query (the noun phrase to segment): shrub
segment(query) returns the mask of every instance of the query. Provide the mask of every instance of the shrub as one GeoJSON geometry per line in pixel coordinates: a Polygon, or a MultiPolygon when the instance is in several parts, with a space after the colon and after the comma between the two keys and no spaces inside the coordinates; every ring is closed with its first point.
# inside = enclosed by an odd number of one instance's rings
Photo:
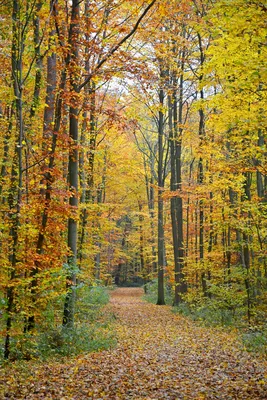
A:
{"type": "Polygon", "coordinates": [[[42,356],[49,356],[58,354],[64,356],[75,355],[80,353],[100,350],[109,348],[114,345],[115,341],[113,336],[109,329],[109,323],[108,316],[102,313],[103,306],[108,303],[109,299],[108,293],[106,289],[102,287],[89,287],[82,284],[77,288],[76,295],[76,303],[75,324],[72,328],[62,327],[61,324],[49,330],[42,333],[39,338],[38,348],[42,356]]]}
{"type": "Polygon", "coordinates": [[[42,359],[56,355],[65,356],[75,355],[92,351],[98,351],[104,349],[109,349],[115,345],[115,339],[112,333],[104,326],[99,325],[95,327],[84,323],[85,324],[76,325],[72,328],[59,327],[55,329],[42,334],[39,338],[38,349],[42,359]]]}
{"type": "Polygon", "coordinates": [[[112,320],[110,315],[102,311],[104,305],[108,303],[109,299],[108,291],[102,287],[89,287],[82,284],[77,287],[76,294],[76,304],[75,323],[73,328],[67,328],[62,326],[62,316],[65,295],[61,295],[49,302],[46,309],[40,316],[34,332],[27,333],[23,333],[12,338],[11,345],[10,360],[25,360],[41,358],[43,359],[55,356],[66,356],[75,355],[86,352],[95,351],[102,349],[107,349],[115,345],[114,335],[110,329],[110,324],[112,320]]]}
{"type": "Polygon", "coordinates": [[[244,333],[243,333],[241,338],[244,346],[247,351],[258,352],[265,354],[267,354],[267,326],[263,327],[259,327],[255,326],[257,327],[251,327],[244,333]]]}

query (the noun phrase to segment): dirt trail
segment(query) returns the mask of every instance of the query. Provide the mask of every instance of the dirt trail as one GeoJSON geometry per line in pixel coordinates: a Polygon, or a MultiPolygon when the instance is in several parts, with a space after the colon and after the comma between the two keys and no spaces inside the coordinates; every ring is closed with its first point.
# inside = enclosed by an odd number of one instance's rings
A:
{"type": "Polygon", "coordinates": [[[141,298],[144,292],[140,289],[128,288],[114,290],[108,307],[116,316],[115,324],[118,346],[113,350],[79,356],[65,364],[51,364],[35,371],[35,375],[26,383],[15,389],[6,399],[51,399],[55,400],[126,399],[181,399],[185,400],[198,399],[232,399],[249,400],[267,399],[267,363],[241,350],[236,341],[235,336],[218,330],[199,327],[182,317],[173,314],[168,306],[157,306],[143,302],[141,298]]]}

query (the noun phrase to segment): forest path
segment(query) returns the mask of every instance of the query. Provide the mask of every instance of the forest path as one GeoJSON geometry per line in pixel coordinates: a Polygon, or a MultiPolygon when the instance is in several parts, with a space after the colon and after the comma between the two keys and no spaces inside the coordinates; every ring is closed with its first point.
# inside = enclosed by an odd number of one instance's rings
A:
{"type": "Polygon", "coordinates": [[[51,399],[55,400],[124,399],[182,399],[186,400],[197,399],[235,399],[246,400],[267,399],[267,363],[241,350],[236,341],[236,336],[217,329],[203,328],[180,316],[173,314],[169,306],[158,306],[142,301],[143,290],[134,288],[121,288],[112,292],[110,304],[106,307],[116,316],[115,326],[118,343],[117,348],[106,351],[82,355],[65,363],[49,364],[36,370],[32,379],[16,388],[16,393],[11,394],[6,399],[51,399]]]}

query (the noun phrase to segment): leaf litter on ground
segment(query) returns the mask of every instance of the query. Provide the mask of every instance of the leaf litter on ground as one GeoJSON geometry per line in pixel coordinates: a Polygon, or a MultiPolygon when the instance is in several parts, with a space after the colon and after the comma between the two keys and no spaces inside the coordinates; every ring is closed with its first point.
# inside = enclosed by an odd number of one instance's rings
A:
{"type": "Polygon", "coordinates": [[[213,328],[201,327],[184,317],[171,312],[171,307],[153,305],[142,300],[143,290],[136,288],[119,288],[111,293],[111,299],[106,311],[114,314],[114,328],[118,343],[116,348],[99,352],[90,353],[59,362],[50,362],[44,365],[28,363],[27,373],[15,367],[12,375],[10,368],[1,371],[2,398],[7,400],[32,399],[71,400],[128,399],[145,399],[194,400],[210,399],[229,400],[233,399],[248,400],[267,399],[267,362],[261,357],[249,353],[242,349],[235,333],[213,328]]]}

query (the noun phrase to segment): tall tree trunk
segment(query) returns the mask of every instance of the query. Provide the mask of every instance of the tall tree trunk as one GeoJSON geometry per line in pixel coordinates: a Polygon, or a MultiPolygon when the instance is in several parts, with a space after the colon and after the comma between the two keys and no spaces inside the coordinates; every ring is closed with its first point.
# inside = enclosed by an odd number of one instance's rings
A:
{"type": "MultiPolygon", "coordinates": [[[[202,270],[201,276],[202,288],[204,295],[207,296],[207,279],[206,274],[204,269],[203,271],[204,265],[204,206],[203,201],[204,200],[200,199],[199,204],[199,260],[202,270]]],[[[200,91],[200,97],[201,105],[199,109],[199,130],[200,146],[202,146],[203,141],[205,133],[205,119],[203,107],[202,103],[204,99],[204,91],[202,88],[200,91]]],[[[198,170],[198,182],[201,186],[204,182],[204,168],[202,154],[199,159],[198,170]]],[[[201,36],[198,32],[198,38],[200,54],[200,68],[202,68],[204,64],[205,57],[204,56],[204,52],[202,40],[201,36]]],[[[202,71],[199,77],[199,82],[201,86],[203,77],[202,71]]]]}
{"type": "Polygon", "coordinates": [[[11,61],[12,65],[12,73],[14,93],[16,100],[16,109],[17,135],[15,143],[15,149],[11,175],[11,185],[9,193],[9,201],[10,237],[10,255],[9,257],[11,266],[10,273],[10,284],[7,289],[7,306],[6,311],[7,315],[6,326],[6,333],[4,349],[4,358],[8,360],[10,352],[10,332],[12,324],[12,315],[14,310],[15,300],[15,295],[13,282],[17,275],[17,255],[19,238],[18,231],[20,223],[21,198],[22,194],[22,172],[23,168],[22,163],[22,144],[24,132],[23,131],[22,87],[22,59],[24,47],[24,37],[21,35],[19,27],[20,22],[20,5],[17,0],[13,0],[12,23],[12,57],[11,61]]]}
{"type": "Polygon", "coordinates": [[[187,286],[183,272],[184,262],[183,226],[183,204],[181,196],[179,194],[182,188],[181,163],[182,138],[183,108],[183,92],[184,80],[183,76],[185,51],[184,48],[181,53],[179,84],[179,103],[177,100],[177,78],[174,74],[173,81],[173,91],[171,103],[173,106],[173,133],[172,135],[173,149],[171,149],[171,190],[177,193],[175,196],[171,198],[171,205],[172,227],[174,252],[175,272],[175,284],[174,305],[177,305],[183,301],[182,296],[187,292],[187,286]]]}
{"type": "MultiPolygon", "coordinates": [[[[179,251],[178,238],[178,232],[177,209],[177,193],[178,189],[177,185],[176,166],[176,151],[174,132],[173,121],[174,107],[177,107],[177,100],[174,105],[173,98],[177,97],[170,94],[168,96],[168,111],[169,129],[170,151],[171,171],[171,175],[170,188],[173,193],[170,201],[171,211],[172,238],[173,240],[174,265],[175,281],[175,288],[174,305],[177,305],[180,299],[180,295],[177,299],[178,292],[177,287],[180,284],[177,281],[178,275],[177,277],[178,270],[179,258],[178,249],[179,251]]],[[[175,87],[173,90],[177,90],[175,87]]]]}
{"type": "MultiPolygon", "coordinates": [[[[165,305],[164,286],[165,253],[164,238],[164,209],[163,196],[162,198],[164,187],[164,176],[163,153],[163,146],[164,124],[164,116],[163,112],[164,100],[164,91],[161,87],[159,94],[159,100],[161,108],[159,112],[158,135],[158,294],[157,305],[165,305]]],[[[163,72],[161,72],[161,79],[165,76],[163,72]]]]}
{"type": "Polygon", "coordinates": [[[80,25],[79,27],[79,0],[72,0],[72,6],[71,19],[69,35],[70,57],[69,67],[71,91],[71,102],[69,112],[69,130],[70,144],[68,170],[68,180],[71,193],[69,201],[72,213],[68,220],[68,245],[70,252],[68,259],[67,293],[64,306],[63,325],[68,326],[73,326],[74,322],[75,294],[77,259],[77,248],[78,226],[77,216],[78,208],[78,189],[79,167],[78,140],[78,122],[79,112],[78,105],[79,101],[78,74],[76,70],[78,63],[79,53],[78,42],[80,25]]]}
{"type": "MultiPolygon", "coordinates": [[[[251,262],[250,258],[250,243],[251,241],[249,236],[245,230],[243,233],[243,242],[241,251],[242,263],[246,273],[245,280],[245,285],[247,297],[247,313],[248,323],[251,324],[252,310],[252,294],[251,279],[250,274],[251,276],[250,266],[251,262]]],[[[243,201],[247,200],[251,201],[251,173],[247,172],[243,175],[245,176],[244,189],[244,193],[241,199],[243,201]]],[[[249,212],[248,215],[248,220],[247,222],[249,225],[249,221],[251,217],[249,212]]]]}

